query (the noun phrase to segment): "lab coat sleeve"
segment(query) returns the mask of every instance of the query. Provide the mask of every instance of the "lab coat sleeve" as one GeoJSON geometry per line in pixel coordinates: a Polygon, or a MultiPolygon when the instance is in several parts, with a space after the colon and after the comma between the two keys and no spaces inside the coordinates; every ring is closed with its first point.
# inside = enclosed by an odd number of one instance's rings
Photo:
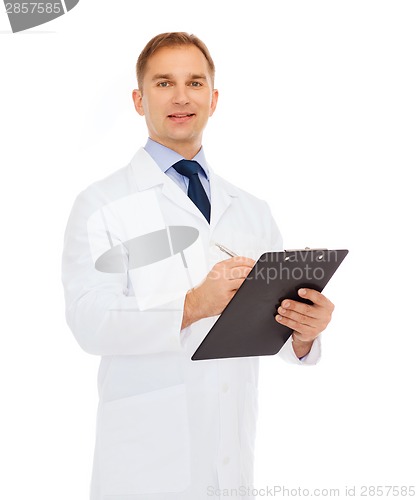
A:
{"type": "Polygon", "coordinates": [[[84,191],[77,199],[70,215],[65,234],[62,264],[62,280],[64,286],[67,322],[80,346],[88,353],[99,355],[137,355],[182,350],[180,333],[186,292],[180,294],[173,300],[156,308],[140,311],[135,296],[129,292],[127,273],[104,273],[96,270],[90,248],[87,225],[87,218],[97,209],[95,197],[86,196],[84,191]]]}
{"type": "MultiPolygon", "coordinates": [[[[306,365],[313,365],[317,364],[321,357],[321,341],[320,336],[315,340],[309,353],[301,359],[298,358],[295,353],[292,346],[292,335],[278,353],[281,359],[293,364],[306,365]]],[[[283,239],[278,227],[268,207],[268,211],[270,215],[271,227],[270,231],[271,237],[271,248],[275,251],[283,251],[283,239]]]]}
{"type": "Polygon", "coordinates": [[[315,339],[313,343],[312,347],[309,353],[301,359],[298,358],[295,353],[292,346],[292,335],[278,353],[281,359],[287,362],[294,364],[304,365],[306,366],[310,365],[314,365],[318,363],[321,357],[321,340],[320,336],[315,339]]]}

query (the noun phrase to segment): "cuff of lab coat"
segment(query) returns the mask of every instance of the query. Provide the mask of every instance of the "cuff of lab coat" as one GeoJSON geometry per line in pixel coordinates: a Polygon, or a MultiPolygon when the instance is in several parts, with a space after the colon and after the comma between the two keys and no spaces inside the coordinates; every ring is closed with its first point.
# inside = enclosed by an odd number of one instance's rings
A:
{"type": "Polygon", "coordinates": [[[321,357],[321,341],[320,336],[315,339],[313,343],[312,347],[310,351],[307,355],[300,359],[296,355],[293,349],[292,342],[292,336],[291,336],[279,352],[279,356],[285,361],[293,364],[306,365],[313,365],[317,364],[321,357]]]}

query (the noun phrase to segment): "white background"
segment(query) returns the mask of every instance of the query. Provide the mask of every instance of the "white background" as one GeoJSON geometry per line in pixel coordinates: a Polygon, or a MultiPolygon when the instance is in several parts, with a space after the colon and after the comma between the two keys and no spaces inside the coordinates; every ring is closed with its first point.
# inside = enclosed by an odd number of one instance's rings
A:
{"type": "Polygon", "coordinates": [[[60,264],[64,228],[75,196],[90,183],[125,165],[147,138],[145,123],[134,111],[129,93],[135,86],[135,59],[150,37],[165,31],[192,31],[206,42],[216,63],[220,104],[206,131],[205,153],[218,174],[268,201],[282,231],[286,248],[311,247],[348,248],[351,252],[325,291],[336,305],[333,322],[323,336],[324,355],[320,364],[309,369],[286,365],[275,356],[262,361],[256,471],[258,488],[279,485],[289,488],[339,488],[342,497],[345,487],[368,485],[416,485],[416,257],[415,188],[417,113],[417,7],[414,1],[218,1],[80,0],[79,6],[61,18],[27,32],[12,35],[4,9],[0,14],[1,226],[1,326],[0,375],[2,400],[0,413],[1,497],[8,500],[33,498],[69,500],[88,498],[95,427],[97,358],[82,352],[65,323],[60,264]]]}

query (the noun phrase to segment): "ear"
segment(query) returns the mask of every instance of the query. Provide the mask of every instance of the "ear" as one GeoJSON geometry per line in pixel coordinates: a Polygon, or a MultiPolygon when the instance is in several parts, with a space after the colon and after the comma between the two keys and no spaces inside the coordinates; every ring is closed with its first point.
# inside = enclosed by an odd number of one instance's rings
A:
{"type": "Polygon", "coordinates": [[[212,99],[210,108],[210,112],[209,116],[212,116],[217,106],[218,99],[219,93],[217,89],[214,89],[212,92],[212,99]]]}
{"type": "Polygon", "coordinates": [[[142,93],[139,89],[134,89],[132,92],[132,96],[135,108],[139,115],[144,116],[144,112],[142,104],[143,96],[142,98],[142,93]]]}

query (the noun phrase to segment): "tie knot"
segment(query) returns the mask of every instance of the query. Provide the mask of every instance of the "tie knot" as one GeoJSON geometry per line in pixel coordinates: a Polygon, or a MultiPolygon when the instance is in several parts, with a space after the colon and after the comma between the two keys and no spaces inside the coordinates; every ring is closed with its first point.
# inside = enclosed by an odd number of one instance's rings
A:
{"type": "Polygon", "coordinates": [[[189,178],[194,174],[198,173],[201,167],[199,163],[195,161],[191,160],[186,160],[184,159],[179,161],[173,165],[172,166],[178,173],[189,178]]]}

